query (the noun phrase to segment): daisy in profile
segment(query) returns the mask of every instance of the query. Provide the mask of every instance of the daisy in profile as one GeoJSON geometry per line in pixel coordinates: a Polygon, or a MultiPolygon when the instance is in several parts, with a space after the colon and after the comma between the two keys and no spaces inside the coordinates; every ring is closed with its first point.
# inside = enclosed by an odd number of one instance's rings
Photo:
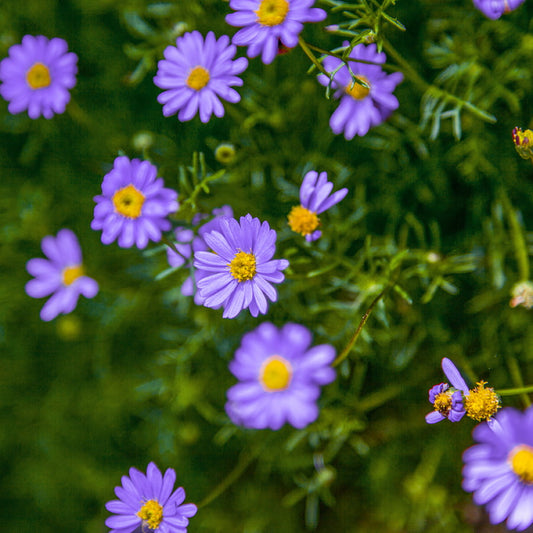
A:
{"type": "Polygon", "coordinates": [[[509,13],[521,5],[525,0],[473,0],[474,6],[484,14],[484,15],[493,20],[498,19],[505,13],[509,13]]]}
{"type": "Polygon", "coordinates": [[[254,317],[267,312],[269,301],[277,301],[277,293],[272,283],[280,283],[285,279],[282,271],[290,265],[286,259],[275,260],[271,258],[275,252],[276,233],[266,221],[262,223],[248,214],[238,221],[233,218],[221,217],[218,222],[219,229],[204,233],[203,238],[212,251],[197,251],[194,255],[194,266],[196,270],[196,283],[204,306],[216,309],[224,307],[223,318],[234,318],[244,309],[248,308],[254,317]]]}
{"type": "Polygon", "coordinates": [[[303,28],[303,23],[310,22],[318,22],[324,20],[327,14],[324,10],[312,7],[316,0],[230,0],[230,7],[236,12],[226,15],[226,22],[232,26],[243,27],[232,38],[233,43],[240,46],[248,46],[247,55],[251,58],[261,55],[263,63],[270,64],[278,54],[280,41],[285,48],[294,48],[298,43],[298,37],[303,28]]]}
{"type": "Polygon", "coordinates": [[[192,517],[198,512],[195,504],[183,504],[186,495],[182,487],[174,490],[176,475],[174,469],[168,468],[163,476],[157,466],[152,462],[148,465],[146,475],[132,467],[129,471],[129,476],[122,476],[122,486],[115,487],[115,493],[118,499],[106,502],[106,509],[114,515],[107,518],[105,524],[111,529],[111,533],[131,533],[135,532],[166,533],[186,533],[189,522],[188,518],[192,517]]]}
{"type": "MultiPolygon", "coordinates": [[[[386,54],[378,51],[375,43],[369,45],[359,44],[354,47],[348,57],[376,64],[361,63],[356,61],[350,61],[350,67],[358,82],[353,80],[349,70],[340,59],[329,56],[324,59],[323,64],[326,71],[333,72],[340,68],[335,74],[331,86],[335,90],[333,96],[341,102],[331,117],[329,124],[335,134],[344,133],[345,139],[350,140],[356,135],[363,136],[367,134],[369,129],[384,122],[399,105],[397,98],[392,94],[396,87],[403,79],[403,74],[399,72],[388,74],[379,65],[386,62],[386,54]]],[[[322,74],[317,77],[321,84],[327,87],[330,83],[330,78],[322,74]]],[[[344,42],[345,47],[350,43],[344,42]]]]}
{"type": "Polygon", "coordinates": [[[94,211],[94,217],[91,223],[92,230],[103,230],[101,240],[103,244],[109,244],[118,239],[118,245],[123,248],[128,248],[134,245],[141,249],[145,248],[150,240],[156,242],[161,241],[162,231],[167,231],[171,229],[171,223],[166,218],[169,214],[177,211],[179,206],[177,199],[178,195],[174,190],[164,187],[163,179],[157,177],[157,168],[149,162],[136,159],[131,160],[125,156],[120,156],[115,159],[112,170],[104,176],[102,187],[102,194],[94,197],[96,204],[94,211]]]}
{"type": "Polygon", "coordinates": [[[48,259],[38,258],[31,259],[26,265],[27,271],[35,277],[27,283],[25,289],[27,294],[34,298],[40,298],[52,295],[42,308],[40,316],[43,321],[50,321],[60,314],[68,314],[75,309],[80,294],[88,298],[93,298],[98,292],[98,285],[95,280],[85,275],[83,266],[81,249],[77,238],[73,232],[67,229],[63,229],[58,232],[57,237],[49,236],[44,237],[41,244],[42,250],[48,259]]]}
{"type": "Polygon", "coordinates": [[[41,115],[48,119],[52,118],[54,114],[59,114],[63,113],[70,98],[69,90],[76,85],[77,64],[78,58],[76,54],[68,51],[68,46],[65,40],[58,38],[49,39],[43,36],[24,35],[22,43],[11,46],[9,50],[9,56],[0,62],[0,95],[9,102],[8,109],[10,113],[15,114],[27,111],[30,119],[38,119],[41,115]]]}
{"type": "Polygon", "coordinates": [[[247,68],[248,62],[246,58],[233,59],[236,52],[236,46],[231,44],[228,36],[224,35],[217,40],[213,32],[208,33],[205,40],[197,30],[176,38],[176,46],[168,46],[164,52],[164,60],[159,61],[157,74],[154,78],[155,85],[165,91],[158,96],[158,102],[163,105],[163,115],[167,117],[178,113],[179,121],[189,121],[198,113],[202,122],[207,123],[213,114],[218,117],[224,116],[224,108],[220,99],[233,103],[240,102],[240,95],[231,87],[244,85],[238,76],[247,68]]]}
{"type": "Polygon", "coordinates": [[[302,325],[289,323],[279,329],[267,321],[253,331],[243,336],[241,344],[229,366],[230,370],[240,382],[227,391],[226,412],[234,423],[249,428],[278,430],[286,423],[300,429],[315,421],[319,413],[317,402],[321,391],[321,387],[335,380],[335,372],[331,366],[335,356],[335,349],[327,344],[311,347],[312,336],[309,330],[302,325]]]}
{"type": "Polygon", "coordinates": [[[310,171],[304,177],[300,190],[300,200],[301,204],[292,208],[288,216],[288,222],[291,229],[296,232],[304,236],[309,243],[318,239],[323,233],[318,229],[320,222],[318,215],[327,210],[342,200],[348,192],[348,188],[343,188],[330,195],[333,188],[333,184],[327,180],[327,173],[322,171],[319,175],[316,171],[310,171]]]}
{"type": "Polygon", "coordinates": [[[508,407],[503,409],[490,421],[481,423],[473,429],[473,438],[478,443],[463,452],[463,488],[468,492],[473,492],[473,500],[478,505],[485,505],[492,524],[497,524],[505,520],[508,529],[522,531],[530,526],[533,522],[533,408],[529,407],[524,413],[508,407]]]}

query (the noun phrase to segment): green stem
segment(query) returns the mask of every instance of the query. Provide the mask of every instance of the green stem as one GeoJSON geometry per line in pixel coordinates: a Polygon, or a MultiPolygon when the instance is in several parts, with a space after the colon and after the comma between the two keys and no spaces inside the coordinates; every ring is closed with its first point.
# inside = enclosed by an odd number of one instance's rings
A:
{"type": "MultiPolygon", "coordinates": [[[[511,377],[512,380],[517,387],[518,388],[525,388],[519,366],[516,359],[513,355],[509,354],[506,359],[511,377]]],[[[522,392],[521,397],[522,401],[527,408],[531,405],[531,401],[527,394],[523,393],[522,392]]]]}
{"type": "Polygon", "coordinates": [[[533,393],[533,385],[529,385],[531,386],[526,386],[517,388],[505,389],[500,389],[496,390],[497,394],[501,396],[510,396],[514,395],[523,394],[533,393]]]}
{"type": "Polygon", "coordinates": [[[322,65],[315,56],[310,49],[307,44],[303,39],[304,38],[299,37],[298,40],[300,46],[304,52],[319,71],[325,75],[329,78],[330,74],[326,71],[322,65]]]}
{"type": "Polygon", "coordinates": [[[209,182],[214,181],[224,175],[226,171],[225,169],[221,169],[213,174],[202,179],[202,181],[196,185],[193,191],[189,197],[184,201],[182,205],[190,205],[194,208],[196,205],[196,199],[200,192],[204,192],[209,193],[209,189],[207,185],[209,182]]]}

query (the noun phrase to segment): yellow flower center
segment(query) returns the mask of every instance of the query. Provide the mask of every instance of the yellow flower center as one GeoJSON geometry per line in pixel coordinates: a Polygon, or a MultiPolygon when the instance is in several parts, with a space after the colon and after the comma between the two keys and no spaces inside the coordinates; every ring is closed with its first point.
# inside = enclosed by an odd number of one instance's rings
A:
{"type": "Polygon", "coordinates": [[[289,1],[285,0],[262,0],[257,11],[255,11],[259,23],[265,26],[276,26],[282,23],[285,19],[289,10],[289,1]]]}
{"type": "Polygon", "coordinates": [[[282,357],[275,355],[268,358],[261,367],[259,379],[262,386],[267,392],[274,392],[284,390],[289,386],[292,375],[292,368],[289,362],[282,357]]]}
{"type": "Polygon", "coordinates": [[[26,80],[28,84],[31,89],[39,89],[47,87],[51,84],[51,78],[49,68],[42,63],[38,62],[31,66],[26,73],[26,80]]]}
{"type": "Polygon", "coordinates": [[[500,407],[500,400],[493,388],[484,388],[486,383],[482,379],[474,389],[470,390],[468,395],[465,395],[464,401],[464,405],[466,413],[469,417],[477,421],[488,420],[500,407]]]}
{"type": "Polygon", "coordinates": [[[316,213],[309,210],[300,205],[301,206],[294,206],[288,216],[288,224],[293,231],[305,236],[312,233],[320,224],[320,220],[316,213]]]}
{"type": "Polygon", "coordinates": [[[80,277],[84,275],[84,271],[82,265],[77,265],[64,268],[62,272],[62,279],[63,285],[68,286],[70,285],[80,277]]]}
{"type": "Polygon", "coordinates": [[[448,414],[451,409],[452,405],[452,400],[450,392],[440,392],[435,398],[434,404],[434,409],[440,413],[445,416],[448,414]]]}
{"type": "Polygon", "coordinates": [[[508,456],[508,460],[514,473],[518,476],[523,483],[529,484],[533,484],[533,448],[526,445],[518,445],[512,449],[508,456]]]}
{"type": "Polygon", "coordinates": [[[229,265],[231,275],[239,282],[245,281],[253,279],[256,273],[256,260],[254,254],[241,251],[239,251],[229,265]]]}
{"type": "Polygon", "coordinates": [[[145,196],[131,184],[121,189],[117,190],[114,194],[112,199],[116,212],[125,217],[135,219],[140,216],[145,199],[145,196]]]}
{"type": "Polygon", "coordinates": [[[187,86],[194,90],[199,91],[207,85],[210,79],[210,75],[208,70],[203,67],[198,65],[190,70],[189,74],[186,81],[187,86]]]}
{"type": "Polygon", "coordinates": [[[357,82],[353,82],[353,88],[351,84],[345,87],[345,92],[353,98],[357,100],[363,100],[369,94],[370,90],[370,84],[368,80],[363,76],[356,76],[356,80],[357,79],[364,82],[369,87],[367,88],[364,87],[357,82]]]}
{"type": "Polygon", "coordinates": [[[150,529],[154,530],[158,528],[163,519],[163,507],[155,500],[147,500],[141,508],[137,513],[137,516],[143,520],[143,525],[146,525],[150,529]]]}

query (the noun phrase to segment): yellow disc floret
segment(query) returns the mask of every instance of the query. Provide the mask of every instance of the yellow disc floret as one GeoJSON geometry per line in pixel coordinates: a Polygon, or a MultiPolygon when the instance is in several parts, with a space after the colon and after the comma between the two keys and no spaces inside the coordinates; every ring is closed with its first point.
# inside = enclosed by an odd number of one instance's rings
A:
{"type": "Polygon", "coordinates": [[[255,11],[257,18],[257,22],[265,26],[275,26],[281,24],[286,18],[290,6],[288,0],[262,0],[257,11],[255,11]]]}
{"type": "Polygon", "coordinates": [[[345,87],[345,92],[349,95],[356,100],[362,100],[367,97],[370,91],[370,84],[368,80],[363,76],[356,76],[357,79],[365,83],[369,88],[363,86],[356,82],[345,87]]]}
{"type": "Polygon", "coordinates": [[[239,251],[229,265],[231,275],[239,282],[245,281],[253,279],[256,273],[256,260],[254,254],[241,251],[239,251]]]}
{"type": "Polygon", "coordinates": [[[533,448],[526,445],[518,445],[512,449],[508,456],[508,460],[514,473],[518,476],[523,483],[528,484],[533,484],[533,448]]]}
{"type": "Polygon", "coordinates": [[[487,420],[496,413],[496,412],[500,407],[500,400],[493,388],[485,388],[486,381],[481,380],[474,389],[471,389],[464,399],[464,405],[466,413],[469,417],[477,421],[487,420]]]}
{"type": "Polygon", "coordinates": [[[145,196],[131,184],[121,189],[117,190],[114,194],[112,199],[116,212],[127,218],[135,219],[140,216],[145,199],[145,196]]]}
{"type": "Polygon", "coordinates": [[[190,71],[186,81],[186,85],[192,89],[199,91],[207,85],[210,79],[210,75],[208,70],[201,66],[196,66],[190,70],[190,71]]]}
{"type": "Polygon", "coordinates": [[[80,277],[84,275],[84,271],[82,265],[77,265],[64,268],[62,272],[62,281],[65,286],[69,286],[80,277]]]}
{"type": "Polygon", "coordinates": [[[289,386],[292,375],[292,368],[289,362],[281,356],[275,355],[268,358],[261,367],[259,378],[261,384],[264,389],[269,392],[274,392],[284,390],[289,386]]]}
{"type": "Polygon", "coordinates": [[[48,87],[51,83],[51,79],[50,72],[47,66],[39,62],[37,62],[31,66],[26,73],[26,80],[28,84],[31,89],[39,89],[48,87]]]}
{"type": "Polygon", "coordinates": [[[154,530],[157,529],[163,520],[163,507],[155,500],[147,500],[141,508],[137,513],[137,516],[143,521],[143,525],[146,525],[150,529],[154,530]]]}
{"type": "Polygon", "coordinates": [[[314,232],[320,224],[320,220],[316,213],[309,210],[300,205],[301,206],[294,206],[288,216],[288,224],[293,231],[305,236],[314,232]]]}
{"type": "Polygon", "coordinates": [[[451,409],[452,405],[452,396],[450,392],[442,392],[438,394],[435,398],[433,405],[435,410],[441,413],[442,415],[447,416],[451,409]]]}

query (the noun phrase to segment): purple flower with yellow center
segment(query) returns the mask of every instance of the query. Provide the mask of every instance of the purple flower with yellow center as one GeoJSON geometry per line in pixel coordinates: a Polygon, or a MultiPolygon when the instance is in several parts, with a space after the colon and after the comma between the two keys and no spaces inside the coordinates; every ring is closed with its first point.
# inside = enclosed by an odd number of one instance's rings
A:
{"type": "Polygon", "coordinates": [[[448,383],[441,383],[432,387],[429,391],[429,401],[434,405],[434,410],[425,416],[426,422],[431,424],[439,422],[447,418],[452,422],[457,422],[462,419],[465,413],[463,401],[463,394],[467,394],[469,390],[467,385],[460,373],[451,360],[447,358],[443,358],[441,363],[443,371],[452,384],[451,388],[448,383]]]}
{"type": "Polygon", "coordinates": [[[473,0],[474,6],[484,14],[484,15],[493,20],[498,19],[505,13],[509,13],[521,5],[525,0],[473,0]]]}
{"type": "MultiPolygon", "coordinates": [[[[362,136],[366,135],[369,129],[384,122],[399,105],[397,98],[392,94],[396,87],[403,79],[403,74],[399,72],[388,74],[379,65],[386,62],[386,55],[382,52],[377,52],[376,44],[357,44],[350,53],[350,58],[376,64],[361,63],[357,61],[350,61],[350,68],[356,79],[354,82],[347,66],[338,58],[327,56],[323,62],[324,69],[330,73],[336,71],[331,86],[335,89],[334,98],[340,99],[340,103],[330,119],[330,127],[335,134],[344,133],[345,139],[350,140],[356,135],[362,136]]],[[[322,74],[317,77],[321,84],[327,87],[330,83],[330,78],[322,74]]],[[[344,42],[345,47],[350,43],[344,42]]]]}
{"type": "Polygon", "coordinates": [[[261,55],[263,63],[270,64],[279,52],[279,43],[290,49],[298,45],[298,37],[303,28],[303,23],[310,22],[318,22],[324,20],[327,14],[324,10],[312,7],[316,0],[230,0],[230,7],[236,12],[226,15],[226,22],[232,26],[243,27],[232,38],[233,43],[240,46],[248,46],[247,55],[251,58],[261,55]]]}
{"type": "Polygon", "coordinates": [[[164,187],[163,179],[157,177],[157,168],[149,162],[136,159],[131,160],[125,156],[115,158],[113,169],[103,177],[102,194],[94,197],[96,204],[94,211],[94,218],[91,223],[91,229],[96,230],[103,230],[101,238],[102,243],[109,244],[118,238],[118,245],[123,248],[128,248],[135,245],[140,249],[145,248],[150,240],[156,242],[161,241],[162,231],[167,231],[171,229],[171,223],[166,218],[169,214],[178,210],[177,191],[164,187]]]}
{"type": "Polygon", "coordinates": [[[335,356],[335,350],[331,345],[325,344],[311,347],[312,336],[309,330],[302,325],[289,323],[279,329],[267,321],[244,336],[229,369],[240,382],[227,390],[226,412],[234,423],[249,428],[279,430],[286,422],[300,430],[317,419],[319,412],[317,401],[320,395],[321,387],[335,380],[335,372],[331,366],[335,356]]]}
{"type": "Polygon", "coordinates": [[[480,424],[474,428],[473,438],[478,443],[463,452],[463,488],[468,492],[473,492],[473,500],[478,505],[485,505],[492,524],[497,524],[507,519],[506,528],[521,531],[529,527],[533,522],[533,408],[529,407],[524,413],[508,407],[503,409],[491,420],[480,424]]]}
{"type": "Polygon", "coordinates": [[[0,62],[0,95],[9,102],[8,111],[14,115],[27,110],[29,118],[36,119],[42,115],[49,120],[55,114],[63,113],[70,98],[69,90],[76,85],[77,62],[78,58],[76,54],[68,51],[68,46],[65,40],[58,38],[49,39],[43,36],[24,35],[22,43],[11,46],[9,50],[9,56],[0,62]]]}
{"type": "Polygon", "coordinates": [[[27,283],[25,289],[27,294],[34,298],[40,298],[52,295],[43,307],[40,313],[41,320],[50,321],[60,314],[68,314],[75,309],[80,293],[87,298],[93,298],[98,292],[98,285],[95,280],[85,275],[82,260],[82,255],[78,240],[74,233],[67,229],[63,229],[58,232],[57,237],[47,236],[42,239],[41,248],[48,259],[38,258],[31,259],[26,266],[28,272],[35,277],[27,283]]]}
{"type": "Polygon", "coordinates": [[[174,469],[168,468],[163,476],[158,468],[154,463],[150,462],[147,468],[146,475],[132,467],[129,471],[129,476],[122,476],[122,486],[115,487],[115,494],[119,499],[106,502],[106,509],[114,515],[106,519],[106,526],[112,529],[110,533],[153,533],[187,533],[188,519],[197,513],[197,507],[193,504],[183,504],[185,497],[185,490],[181,487],[173,491],[176,475],[174,469]]]}
{"type": "Polygon", "coordinates": [[[244,309],[248,308],[253,317],[267,313],[268,305],[267,299],[274,302],[277,300],[277,292],[271,283],[281,283],[284,279],[284,275],[281,271],[288,267],[289,263],[286,259],[272,260],[275,250],[276,232],[270,228],[269,224],[247,214],[238,221],[233,218],[221,217],[218,221],[219,229],[204,233],[203,238],[212,251],[195,251],[196,283],[204,306],[216,309],[224,307],[223,318],[234,318],[244,309]]]}
{"type": "Polygon", "coordinates": [[[243,86],[242,80],[237,76],[247,68],[248,62],[246,58],[233,59],[236,52],[236,46],[231,44],[228,36],[224,35],[217,40],[213,32],[209,32],[204,40],[197,30],[176,38],[176,46],[168,46],[164,52],[165,59],[158,62],[158,70],[154,80],[155,85],[166,90],[158,96],[158,102],[163,104],[163,113],[166,118],[177,113],[180,121],[189,121],[199,112],[201,122],[207,123],[213,114],[218,117],[224,116],[224,108],[220,99],[233,103],[240,101],[240,96],[231,86],[243,86]]]}
{"type": "Polygon", "coordinates": [[[304,177],[300,190],[300,200],[301,204],[292,208],[288,216],[288,222],[291,229],[296,232],[304,236],[308,242],[316,240],[323,234],[318,228],[320,224],[319,215],[339,202],[347,195],[348,189],[344,188],[330,195],[333,188],[333,184],[327,180],[327,173],[322,171],[319,175],[316,171],[310,171],[304,177]]]}

